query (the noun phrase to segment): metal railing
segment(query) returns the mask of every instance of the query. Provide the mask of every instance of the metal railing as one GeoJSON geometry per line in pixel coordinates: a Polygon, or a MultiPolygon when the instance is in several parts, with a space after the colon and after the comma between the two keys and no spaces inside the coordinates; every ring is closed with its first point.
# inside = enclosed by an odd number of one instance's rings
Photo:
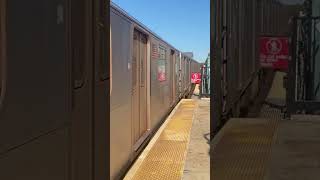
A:
{"type": "Polygon", "coordinates": [[[200,93],[200,97],[209,97],[210,95],[210,54],[209,54],[205,62],[201,68],[201,76],[200,93]]]}
{"type": "Polygon", "coordinates": [[[305,17],[295,17],[294,20],[293,32],[291,44],[291,50],[292,58],[289,62],[288,82],[287,93],[287,112],[289,116],[292,114],[313,114],[320,110],[320,94],[319,90],[320,84],[320,55],[319,51],[320,39],[320,17],[313,17],[307,16],[305,17]]]}

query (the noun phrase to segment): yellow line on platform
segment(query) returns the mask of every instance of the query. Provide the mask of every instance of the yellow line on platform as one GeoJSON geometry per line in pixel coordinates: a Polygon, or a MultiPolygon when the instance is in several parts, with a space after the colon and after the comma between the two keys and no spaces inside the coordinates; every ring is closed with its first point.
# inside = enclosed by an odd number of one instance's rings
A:
{"type": "Polygon", "coordinates": [[[128,173],[125,179],[142,180],[179,180],[182,178],[184,165],[186,157],[187,151],[194,114],[197,104],[196,100],[182,100],[168,118],[163,126],[159,130],[160,132],[156,134],[154,138],[146,148],[147,153],[143,152],[132,168],[128,173]],[[152,147],[148,146],[152,144],[152,147]]]}

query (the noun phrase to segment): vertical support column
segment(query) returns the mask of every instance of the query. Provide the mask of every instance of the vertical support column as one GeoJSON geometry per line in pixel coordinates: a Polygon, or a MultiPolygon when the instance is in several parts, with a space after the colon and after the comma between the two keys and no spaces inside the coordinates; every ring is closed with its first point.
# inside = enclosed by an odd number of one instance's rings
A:
{"type": "MultiPolygon", "coordinates": [[[[252,35],[251,33],[252,39],[252,47],[251,45],[252,52],[251,56],[252,60],[251,68],[252,68],[251,72],[255,72],[257,70],[256,66],[258,50],[257,45],[257,30],[256,26],[257,10],[256,11],[257,6],[257,2],[258,1],[254,0],[251,5],[252,11],[251,10],[252,20],[252,35]]],[[[251,101],[253,102],[258,92],[258,80],[256,77],[253,81],[253,85],[251,89],[251,101]]]]}
{"type": "Polygon", "coordinates": [[[212,91],[211,95],[211,99],[210,103],[211,109],[210,115],[211,119],[210,123],[211,139],[212,139],[214,134],[218,131],[218,129],[221,124],[221,117],[222,113],[221,102],[221,50],[221,30],[222,32],[221,25],[221,18],[222,12],[221,14],[222,2],[224,0],[215,0],[211,5],[211,18],[211,30],[212,28],[211,35],[211,45],[212,43],[210,57],[212,66],[210,74],[210,81],[211,81],[212,78],[211,87],[212,91]]]}
{"type": "Polygon", "coordinates": [[[92,1],[86,1],[86,6],[91,8],[87,11],[93,16],[90,16],[91,21],[91,30],[89,31],[93,39],[91,49],[93,53],[89,59],[94,62],[93,70],[92,87],[93,91],[91,92],[93,105],[91,105],[93,114],[92,131],[92,155],[93,159],[92,166],[92,180],[102,180],[110,178],[110,170],[109,166],[110,158],[110,136],[109,138],[110,130],[110,72],[112,67],[107,67],[111,65],[109,56],[110,52],[110,39],[111,35],[110,30],[112,28],[107,28],[110,20],[110,14],[109,9],[110,1],[100,1],[96,0],[92,1]]]}
{"type": "Polygon", "coordinates": [[[226,105],[227,89],[227,67],[227,41],[228,35],[227,22],[227,8],[228,0],[224,0],[222,4],[222,10],[223,8],[222,16],[223,20],[222,21],[222,54],[222,77],[222,112],[224,113],[226,110],[226,105]]]}

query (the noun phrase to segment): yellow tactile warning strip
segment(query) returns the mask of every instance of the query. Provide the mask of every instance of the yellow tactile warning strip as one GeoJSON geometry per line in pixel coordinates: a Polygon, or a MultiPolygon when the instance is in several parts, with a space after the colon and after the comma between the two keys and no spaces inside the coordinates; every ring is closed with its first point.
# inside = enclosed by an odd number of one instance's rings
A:
{"type": "Polygon", "coordinates": [[[211,175],[214,180],[263,180],[269,161],[270,156],[275,134],[278,124],[279,119],[273,118],[274,119],[248,118],[239,118],[237,119],[231,119],[225,126],[217,136],[214,143],[211,156],[212,156],[212,165],[211,163],[212,173],[211,175]]]}
{"type": "Polygon", "coordinates": [[[177,108],[169,118],[168,122],[159,136],[149,151],[140,163],[134,174],[133,174],[131,179],[138,180],[181,180],[183,173],[184,163],[186,156],[192,122],[197,103],[195,100],[182,100],[177,108]]]}

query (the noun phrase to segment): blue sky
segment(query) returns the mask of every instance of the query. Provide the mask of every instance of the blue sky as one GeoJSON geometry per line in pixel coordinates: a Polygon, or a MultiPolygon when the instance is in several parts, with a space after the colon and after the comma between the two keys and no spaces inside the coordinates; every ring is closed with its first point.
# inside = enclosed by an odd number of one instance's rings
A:
{"type": "Polygon", "coordinates": [[[210,49],[210,0],[163,0],[159,1],[151,0],[111,0],[116,4],[126,11],[161,37],[176,48],[184,52],[194,52],[194,57],[197,61],[202,62],[206,59],[210,49]]]}

